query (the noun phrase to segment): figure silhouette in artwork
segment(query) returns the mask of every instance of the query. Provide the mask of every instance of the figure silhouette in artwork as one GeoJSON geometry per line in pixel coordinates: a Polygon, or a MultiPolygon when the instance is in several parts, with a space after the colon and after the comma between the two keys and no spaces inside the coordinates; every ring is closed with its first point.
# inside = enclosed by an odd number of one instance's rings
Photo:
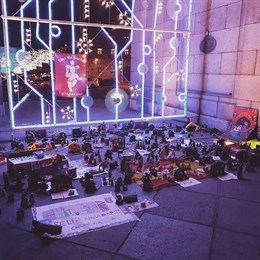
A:
{"type": "Polygon", "coordinates": [[[249,134],[251,129],[250,128],[251,124],[249,120],[244,116],[237,120],[236,124],[232,130],[231,131],[231,136],[234,138],[246,138],[248,134],[249,134]]]}
{"type": "Polygon", "coordinates": [[[75,72],[79,69],[79,65],[74,65],[74,61],[72,61],[71,60],[70,65],[66,65],[66,72],[65,76],[69,79],[67,79],[67,84],[70,92],[72,92],[74,87],[75,87],[76,83],[77,85],[78,80],[82,80],[81,76],[80,78],[79,75],[75,72]]]}

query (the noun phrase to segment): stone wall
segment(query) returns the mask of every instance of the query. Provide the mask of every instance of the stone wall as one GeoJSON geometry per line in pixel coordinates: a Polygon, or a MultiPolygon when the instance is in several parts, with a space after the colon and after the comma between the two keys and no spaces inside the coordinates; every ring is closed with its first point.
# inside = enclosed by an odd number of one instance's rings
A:
{"type": "MultiPolygon", "coordinates": [[[[259,109],[260,113],[260,0],[193,0],[192,21],[190,49],[190,56],[188,84],[189,88],[188,101],[188,115],[199,120],[200,123],[206,124],[210,127],[216,127],[221,130],[225,130],[232,117],[234,106],[241,106],[259,109]],[[205,54],[201,52],[199,47],[201,42],[207,33],[215,38],[217,43],[216,47],[210,54],[205,54]]],[[[136,2],[136,12],[142,12],[144,2],[152,4],[150,8],[155,8],[154,3],[157,1],[147,0],[148,1],[141,0],[136,2]]],[[[169,110],[179,108],[169,103],[169,110]]],[[[169,2],[174,0],[163,0],[165,8],[169,2]]],[[[136,55],[135,47],[137,44],[133,43],[132,52],[136,55]]],[[[164,20],[162,24],[167,27],[168,21],[164,20]]],[[[260,127],[260,115],[258,118],[258,127],[260,127]]],[[[188,2],[188,0],[181,0],[181,2],[188,2]]],[[[145,19],[151,19],[150,15],[145,19]]],[[[162,58],[164,58],[163,52],[162,50],[162,58]]],[[[132,61],[134,65],[134,56],[132,61]]]]}
{"type": "MultiPolygon", "coordinates": [[[[227,124],[231,119],[234,106],[241,106],[260,109],[260,4],[260,0],[193,0],[192,33],[190,55],[189,78],[190,93],[189,98],[189,110],[191,113],[200,114],[200,122],[205,123],[210,126],[225,129],[227,124]],[[199,50],[199,45],[207,32],[217,40],[217,47],[209,54],[204,54],[199,50]]],[[[258,119],[258,128],[260,125],[260,116],[258,119]]]]}

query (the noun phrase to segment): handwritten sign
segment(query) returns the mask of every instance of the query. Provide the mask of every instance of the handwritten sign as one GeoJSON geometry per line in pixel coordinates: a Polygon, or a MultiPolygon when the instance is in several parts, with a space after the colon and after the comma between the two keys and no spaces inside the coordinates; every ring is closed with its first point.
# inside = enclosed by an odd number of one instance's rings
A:
{"type": "Polygon", "coordinates": [[[110,193],[74,200],[37,207],[33,208],[32,211],[33,217],[40,222],[55,225],[62,225],[62,232],[60,235],[50,236],[56,238],[63,238],[72,236],[84,233],[114,226],[132,221],[139,220],[133,213],[124,214],[120,208],[115,204],[115,199],[110,193]]]}

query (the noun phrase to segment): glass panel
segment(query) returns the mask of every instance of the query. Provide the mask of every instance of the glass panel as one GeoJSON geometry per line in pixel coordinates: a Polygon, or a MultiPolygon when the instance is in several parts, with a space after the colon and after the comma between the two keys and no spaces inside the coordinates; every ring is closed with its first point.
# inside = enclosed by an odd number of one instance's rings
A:
{"type": "Polygon", "coordinates": [[[17,1],[2,0],[5,47],[5,55],[1,56],[2,73],[7,82],[12,128],[21,128],[45,127],[96,123],[104,121],[111,122],[137,120],[181,117],[185,116],[187,103],[186,99],[187,93],[188,56],[190,35],[190,17],[191,0],[145,1],[134,0],[94,1],[71,0],[41,1],[37,0],[17,1]]]}

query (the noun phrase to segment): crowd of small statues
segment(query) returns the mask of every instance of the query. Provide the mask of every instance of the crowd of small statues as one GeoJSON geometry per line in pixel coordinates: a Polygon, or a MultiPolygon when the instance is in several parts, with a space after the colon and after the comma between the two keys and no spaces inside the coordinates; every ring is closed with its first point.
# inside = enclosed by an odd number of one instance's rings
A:
{"type": "MultiPolygon", "coordinates": [[[[33,148],[55,149],[58,144],[67,149],[68,155],[82,155],[85,167],[98,167],[98,173],[107,173],[101,178],[102,186],[113,187],[116,194],[128,190],[128,186],[134,181],[135,172],[140,171],[142,174],[142,187],[144,192],[150,192],[154,190],[153,183],[154,178],[168,181],[170,183],[179,182],[188,179],[187,172],[191,171],[191,165],[183,162],[176,154],[182,151],[182,157],[191,162],[197,161],[199,166],[203,167],[204,172],[212,177],[217,177],[225,175],[227,170],[236,172],[238,179],[244,180],[244,170],[253,171],[260,161],[260,151],[259,147],[254,151],[245,145],[241,145],[235,155],[232,155],[231,148],[225,145],[225,140],[221,138],[215,143],[210,145],[203,145],[195,140],[192,133],[188,133],[188,142],[182,137],[176,139],[176,131],[183,131],[182,129],[176,128],[175,130],[164,127],[158,129],[154,127],[145,130],[142,140],[137,140],[135,133],[129,131],[125,128],[115,134],[108,136],[109,131],[104,123],[95,128],[89,127],[88,131],[83,132],[81,142],[78,138],[74,138],[69,142],[67,136],[64,132],[54,134],[49,142],[48,138],[43,138],[41,146],[37,146],[35,137],[30,133],[26,135],[26,141],[30,150],[33,148]],[[120,177],[115,178],[112,172],[116,169],[121,173],[120,177]],[[133,153],[132,157],[123,155],[129,148],[133,153]],[[161,162],[168,161],[170,167],[163,168],[161,162]],[[217,156],[221,159],[219,160],[212,159],[217,156]],[[151,165],[144,171],[144,166],[151,165]],[[116,154],[119,156],[115,159],[116,154]]],[[[17,211],[17,218],[22,220],[24,213],[24,209],[33,206],[35,202],[33,192],[41,193],[45,193],[48,188],[51,193],[73,189],[72,181],[76,174],[76,170],[70,172],[68,164],[64,166],[64,155],[57,152],[52,161],[52,171],[58,174],[47,180],[40,170],[35,170],[26,172],[22,169],[14,171],[11,165],[3,175],[3,187],[0,187],[0,196],[4,196],[7,192],[7,203],[13,203],[15,199],[15,192],[22,192],[20,207],[17,211]],[[27,176],[27,190],[24,189],[25,183],[23,179],[27,176]],[[46,183],[51,182],[51,187],[46,183]]],[[[80,183],[86,193],[92,193],[98,190],[95,181],[95,176],[92,172],[88,171],[80,179],[80,183]]],[[[25,144],[14,138],[11,143],[11,148],[17,153],[22,153],[25,149],[25,144]]],[[[118,197],[118,203],[121,203],[123,199],[118,197]]]]}

